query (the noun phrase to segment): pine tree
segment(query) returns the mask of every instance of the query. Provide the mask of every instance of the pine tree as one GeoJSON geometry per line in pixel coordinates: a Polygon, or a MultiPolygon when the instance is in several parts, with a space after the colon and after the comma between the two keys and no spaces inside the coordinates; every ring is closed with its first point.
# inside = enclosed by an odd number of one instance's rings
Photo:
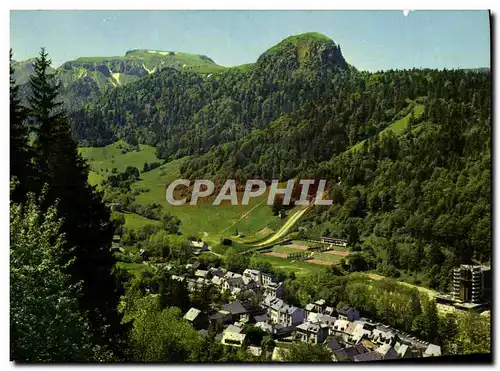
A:
{"type": "Polygon", "coordinates": [[[21,202],[24,198],[29,188],[28,181],[31,174],[31,153],[28,141],[28,129],[25,124],[26,114],[26,110],[22,105],[19,96],[19,88],[16,84],[13,77],[14,69],[12,66],[12,49],[10,52],[10,173],[11,177],[15,177],[18,184],[11,190],[11,199],[16,202],[21,202]]]}
{"type": "Polygon", "coordinates": [[[67,260],[75,258],[75,263],[69,268],[74,282],[83,281],[83,293],[78,305],[86,311],[96,340],[111,346],[115,345],[123,329],[120,325],[121,317],[117,310],[120,293],[112,273],[115,263],[115,259],[110,250],[113,232],[109,211],[102,202],[101,197],[88,183],[88,167],[78,152],[76,143],[72,137],[69,122],[60,106],[58,87],[55,83],[54,75],[46,72],[51,62],[43,47],[34,64],[34,73],[30,80],[31,93],[29,112],[30,120],[37,133],[34,145],[36,167],[40,176],[38,185],[48,184],[49,188],[46,199],[46,207],[58,199],[58,215],[63,218],[62,231],[66,234],[67,246],[74,249],[67,252],[67,260]]]}

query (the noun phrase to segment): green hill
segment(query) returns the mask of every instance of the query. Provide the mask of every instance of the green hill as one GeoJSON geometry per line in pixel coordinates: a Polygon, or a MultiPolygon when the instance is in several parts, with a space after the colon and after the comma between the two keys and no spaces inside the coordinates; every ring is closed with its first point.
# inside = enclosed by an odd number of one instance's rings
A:
{"type": "Polygon", "coordinates": [[[429,286],[448,286],[451,268],[461,262],[488,262],[491,256],[490,185],[491,89],[489,72],[421,69],[380,71],[375,73],[357,70],[346,63],[339,45],[321,34],[309,33],[288,38],[263,53],[253,65],[226,69],[215,75],[202,75],[179,69],[170,69],[154,73],[93,100],[72,117],[77,138],[84,143],[108,143],[117,139],[143,143],[156,149],[154,155],[166,161],[162,168],[140,175],[144,179],[132,187],[141,193],[135,199],[142,203],[157,202],[182,220],[182,232],[214,240],[237,229],[246,234],[258,233],[275,222],[269,207],[256,201],[248,207],[212,207],[211,202],[177,208],[164,204],[165,185],[173,178],[210,179],[219,184],[230,178],[242,183],[247,179],[257,177],[267,181],[322,177],[329,182],[328,195],[335,201],[333,206],[314,208],[294,226],[303,239],[325,234],[348,239],[351,248],[358,252],[352,261],[352,270],[376,270],[386,277],[427,270],[429,286]]]}
{"type": "Polygon", "coordinates": [[[79,150],[83,158],[86,159],[90,167],[89,182],[94,185],[99,183],[113,173],[113,169],[116,169],[116,172],[123,172],[127,166],[132,166],[136,167],[141,171],[145,163],[162,162],[155,155],[155,148],[147,145],[140,145],[136,147],[129,145],[123,141],[119,141],[110,145],[102,147],[80,147],[79,150]]]}

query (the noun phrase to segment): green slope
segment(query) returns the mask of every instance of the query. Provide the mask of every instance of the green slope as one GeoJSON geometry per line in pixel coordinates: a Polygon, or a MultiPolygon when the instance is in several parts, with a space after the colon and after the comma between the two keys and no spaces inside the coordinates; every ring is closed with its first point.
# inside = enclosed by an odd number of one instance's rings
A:
{"type": "MultiPolygon", "coordinates": [[[[221,236],[229,236],[234,235],[236,229],[246,235],[251,235],[266,227],[269,223],[276,220],[266,202],[266,195],[251,200],[248,206],[234,206],[224,203],[219,206],[212,205],[214,197],[202,203],[202,199],[196,206],[187,205],[179,206],[167,205],[165,195],[166,187],[174,180],[180,178],[180,167],[187,157],[170,162],[150,171],[140,174],[141,179],[131,185],[132,189],[140,191],[134,201],[144,204],[157,203],[164,205],[166,211],[180,219],[182,223],[181,230],[182,234],[199,236],[217,243],[221,236]]],[[[94,185],[98,184],[112,173],[113,167],[122,172],[127,166],[134,166],[142,170],[144,162],[161,161],[156,158],[154,148],[146,145],[140,145],[140,151],[133,151],[122,153],[123,149],[129,147],[125,142],[120,141],[107,146],[98,148],[90,147],[80,148],[80,152],[90,165],[89,183],[94,185]]],[[[156,222],[137,215],[126,213],[126,228],[137,228],[146,224],[156,222]]]]}
{"type": "MultiPolygon", "coordinates": [[[[398,120],[397,120],[378,133],[379,137],[390,130],[396,134],[399,134],[408,128],[408,124],[411,113],[398,120]]],[[[418,104],[413,108],[414,117],[417,118],[423,113],[424,109],[423,105],[418,104]]],[[[354,145],[349,149],[347,151],[357,150],[361,148],[366,140],[362,140],[354,145]]]]}
{"type": "Polygon", "coordinates": [[[154,162],[163,162],[155,156],[155,148],[147,145],[139,145],[139,151],[138,151],[123,141],[119,141],[104,147],[83,147],[79,148],[80,153],[90,166],[89,183],[94,185],[111,175],[114,168],[119,172],[123,171],[128,166],[132,166],[136,167],[141,171],[145,162],[151,163],[154,162]]]}

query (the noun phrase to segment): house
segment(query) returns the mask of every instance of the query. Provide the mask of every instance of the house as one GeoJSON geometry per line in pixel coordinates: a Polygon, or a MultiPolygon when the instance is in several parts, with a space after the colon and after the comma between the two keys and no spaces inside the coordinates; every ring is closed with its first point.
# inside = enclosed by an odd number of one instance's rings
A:
{"type": "Polygon", "coordinates": [[[229,291],[234,294],[235,293],[235,289],[240,289],[240,292],[245,286],[244,282],[242,278],[243,277],[227,277],[226,273],[222,287],[224,290],[229,291]]]}
{"type": "Polygon", "coordinates": [[[263,287],[264,289],[264,295],[268,295],[279,298],[283,296],[284,292],[284,284],[281,282],[278,283],[272,282],[263,287]]]}
{"type": "Polygon", "coordinates": [[[245,290],[239,287],[234,287],[230,289],[230,292],[232,296],[238,297],[238,296],[245,290]]]}
{"type": "Polygon", "coordinates": [[[224,277],[225,274],[221,268],[213,267],[212,267],[208,269],[208,270],[213,277],[217,276],[218,277],[224,277]]]}
{"type": "Polygon", "coordinates": [[[222,288],[225,281],[224,278],[215,275],[215,276],[212,277],[211,283],[220,288],[222,288]]]}
{"type": "Polygon", "coordinates": [[[265,273],[261,273],[261,285],[265,286],[268,285],[273,282],[277,282],[277,279],[273,276],[270,274],[265,273]]]}
{"type": "Polygon", "coordinates": [[[230,272],[232,271],[227,271],[224,276],[225,279],[238,278],[242,278],[242,275],[238,273],[230,272]]]}
{"type": "Polygon", "coordinates": [[[356,344],[357,343],[363,338],[369,339],[372,335],[372,331],[367,328],[365,328],[365,324],[364,323],[360,323],[354,322],[355,326],[356,326],[352,332],[351,333],[351,341],[356,344]]]}
{"type": "MultiPolygon", "coordinates": [[[[309,314],[310,313],[318,313],[323,314],[326,307],[327,309],[325,300],[321,299],[313,303],[310,303],[306,305],[305,309],[307,313],[308,316],[309,314]]],[[[333,313],[331,312],[329,315],[330,315],[333,313]]]]}
{"type": "Polygon", "coordinates": [[[218,323],[221,326],[232,322],[232,316],[230,312],[224,310],[220,310],[215,313],[209,316],[209,321],[211,325],[215,327],[218,323]]]}
{"type": "Polygon", "coordinates": [[[314,304],[315,312],[318,313],[323,313],[324,308],[326,308],[326,304],[325,300],[321,299],[318,299],[314,304]]]}
{"type": "Polygon", "coordinates": [[[342,347],[338,341],[338,340],[334,338],[335,339],[333,339],[327,343],[327,347],[332,351],[341,349],[342,347]]]}
{"type": "Polygon", "coordinates": [[[362,318],[358,320],[353,321],[357,324],[358,324],[362,325],[365,330],[373,331],[377,326],[375,325],[377,324],[365,318],[362,318]]]}
{"type": "Polygon", "coordinates": [[[243,280],[244,288],[248,290],[253,290],[255,289],[260,285],[257,283],[252,279],[248,277],[243,276],[242,279],[243,280]]]}
{"type": "Polygon", "coordinates": [[[352,338],[352,333],[356,327],[356,323],[350,322],[346,320],[338,319],[333,323],[333,327],[331,327],[330,331],[332,335],[338,336],[340,338],[346,343],[350,343],[352,338]]]}
{"type": "Polygon", "coordinates": [[[278,325],[273,325],[274,329],[274,335],[279,338],[293,337],[294,333],[295,333],[296,327],[294,326],[284,326],[277,324],[278,325]]]}
{"type": "Polygon", "coordinates": [[[307,316],[307,321],[313,323],[318,323],[325,324],[329,327],[333,326],[334,323],[337,319],[334,317],[329,316],[329,315],[312,312],[307,316]]]}
{"type": "Polygon", "coordinates": [[[280,299],[271,295],[266,295],[261,303],[261,306],[266,309],[270,310],[272,306],[277,305],[275,304],[282,303],[278,305],[283,305],[284,301],[280,299]]]}
{"type": "Polygon", "coordinates": [[[231,314],[233,322],[234,321],[238,321],[242,315],[247,313],[246,309],[243,306],[240,302],[232,302],[234,303],[224,304],[222,308],[222,309],[229,312],[231,314]]]}
{"type": "Polygon", "coordinates": [[[245,277],[251,280],[260,285],[261,283],[261,273],[259,270],[251,269],[245,269],[244,273],[243,271],[243,275],[244,279],[245,277]]]}
{"type": "Polygon", "coordinates": [[[441,356],[441,347],[437,345],[433,344],[429,344],[423,354],[423,357],[430,357],[441,356]]]}
{"type": "Polygon", "coordinates": [[[295,326],[299,324],[304,322],[305,317],[305,313],[303,309],[293,306],[291,306],[285,303],[279,298],[278,301],[270,307],[270,321],[275,324],[278,324],[285,327],[291,326],[295,326]]]}
{"type": "Polygon", "coordinates": [[[393,345],[396,339],[396,334],[390,330],[388,328],[388,330],[377,328],[372,331],[372,339],[375,343],[382,344],[389,344],[393,345]]]}
{"type": "Polygon", "coordinates": [[[198,289],[205,287],[203,286],[207,286],[211,284],[211,281],[208,279],[200,277],[199,276],[196,280],[196,284],[198,289]]]}
{"type": "Polygon", "coordinates": [[[199,249],[202,251],[208,251],[209,249],[207,244],[201,241],[191,241],[190,244],[190,246],[194,248],[199,249]]]}
{"type": "Polygon", "coordinates": [[[197,269],[195,272],[195,277],[200,277],[206,279],[204,278],[209,278],[209,272],[205,270],[203,270],[197,269]]]}
{"type": "Polygon", "coordinates": [[[303,309],[298,307],[292,306],[286,304],[280,308],[279,323],[284,326],[294,326],[304,322],[305,318],[305,313],[303,309]]]}
{"type": "Polygon", "coordinates": [[[197,329],[202,329],[207,327],[208,323],[208,317],[206,314],[195,308],[191,308],[184,316],[183,318],[187,320],[189,322],[197,329]]]}
{"type": "MultiPolygon", "coordinates": [[[[241,314],[240,317],[239,322],[242,324],[246,324],[250,323],[250,314],[248,313],[244,314],[241,314]]],[[[246,308],[245,308],[245,309],[249,310],[246,308]]]]}
{"type": "Polygon", "coordinates": [[[332,359],[335,361],[340,362],[350,362],[354,361],[356,357],[362,354],[367,353],[367,349],[365,348],[361,345],[356,345],[358,346],[353,346],[339,349],[333,351],[332,359]]]}
{"type": "Polygon", "coordinates": [[[326,306],[326,307],[323,312],[323,314],[325,314],[329,316],[333,316],[335,312],[334,308],[329,306],[326,306]]]}
{"type": "Polygon", "coordinates": [[[347,320],[343,319],[339,319],[335,321],[333,325],[333,332],[345,332],[350,324],[352,323],[347,320]]]}
{"type": "Polygon", "coordinates": [[[400,343],[398,341],[394,347],[397,353],[399,358],[412,358],[412,350],[410,346],[406,344],[400,343]]]}
{"type": "Polygon", "coordinates": [[[248,352],[252,355],[256,357],[260,357],[262,353],[262,348],[260,347],[253,346],[249,346],[247,349],[248,352]]]}
{"type": "Polygon", "coordinates": [[[303,309],[286,304],[282,299],[268,295],[264,299],[261,303],[262,307],[266,308],[269,316],[269,320],[271,323],[280,325],[284,327],[294,326],[304,322],[305,317],[305,313],[303,309]]]}
{"type": "Polygon", "coordinates": [[[342,319],[350,321],[354,321],[359,319],[360,317],[359,313],[356,309],[346,305],[343,305],[338,311],[339,318],[342,319]]]}
{"type": "Polygon", "coordinates": [[[358,343],[357,345],[363,345],[369,352],[375,350],[377,347],[377,345],[376,345],[369,340],[367,339],[362,338],[358,343]]]}
{"type": "Polygon", "coordinates": [[[382,359],[382,356],[378,353],[374,351],[372,351],[364,353],[354,356],[354,362],[369,362],[378,361],[382,359]]]}
{"type": "Polygon", "coordinates": [[[241,347],[245,345],[246,335],[247,334],[238,333],[227,331],[226,330],[223,334],[221,342],[224,345],[236,347],[241,347]]]}
{"type": "Polygon", "coordinates": [[[318,323],[304,322],[296,327],[296,336],[297,340],[313,344],[319,344],[323,343],[328,335],[328,325],[322,323],[318,323]]]}
{"type": "Polygon", "coordinates": [[[274,333],[274,329],[272,325],[265,322],[258,322],[253,326],[260,329],[265,332],[269,334],[273,334],[274,333]]]}
{"type": "Polygon", "coordinates": [[[396,359],[398,358],[398,354],[394,348],[389,344],[383,344],[374,351],[381,355],[382,359],[387,360],[392,359],[396,359]]]}
{"type": "Polygon", "coordinates": [[[310,313],[316,313],[315,311],[315,307],[313,303],[308,303],[305,308],[306,314],[307,318],[308,317],[310,313]]]}
{"type": "Polygon", "coordinates": [[[242,333],[242,327],[235,324],[231,324],[226,328],[224,332],[242,333]]]}
{"type": "Polygon", "coordinates": [[[267,313],[263,313],[265,314],[256,315],[255,314],[254,319],[256,323],[261,322],[267,323],[269,320],[269,315],[268,317],[267,313]]]}

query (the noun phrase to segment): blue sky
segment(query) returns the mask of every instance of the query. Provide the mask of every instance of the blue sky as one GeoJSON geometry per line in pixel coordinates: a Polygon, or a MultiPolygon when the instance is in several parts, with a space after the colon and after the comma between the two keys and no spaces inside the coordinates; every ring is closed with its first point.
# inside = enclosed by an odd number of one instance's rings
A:
{"type": "Polygon", "coordinates": [[[23,60],[35,56],[41,46],[46,46],[55,66],[81,56],[109,56],[124,55],[127,50],[139,48],[188,52],[207,55],[217,63],[227,67],[255,61],[265,50],[290,35],[313,31],[323,33],[341,45],[345,59],[358,68],[370,71],[418,67],[441,68],[461,68],[488,67],[490,63],[490,44],[489,15],[487,11],[412,11],[405,17],[402,11],[11,11],[11,45],[16,60],[23,60]]]}

